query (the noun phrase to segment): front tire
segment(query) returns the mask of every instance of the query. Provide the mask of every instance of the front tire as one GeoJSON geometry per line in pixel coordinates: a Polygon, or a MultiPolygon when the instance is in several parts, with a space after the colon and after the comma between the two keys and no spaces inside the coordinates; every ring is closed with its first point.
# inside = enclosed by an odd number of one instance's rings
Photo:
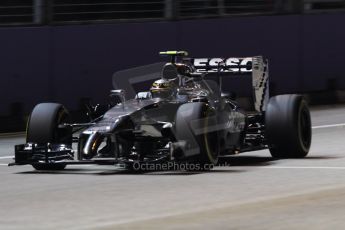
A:
{"type": "MultiPolygon", "coordinates": [[[[28,121],[27,128],[27,137],[26,135],[27,142],[30,142],[40,144],[45,144],[49,143],[56,144],[65,144],[71,147],[72,141],[72,132],[70,128],[58,128],[59,125],[68,121],[69,117],[68,111],[60,104],[54,103],[42,103],[37,105],[36,105],[32,112],[28,121]]],[[[42,163],[38,162],[31,165],[37,170],[61,170],[66,167],[66,163],[42,163]]]]}
{"type": "Polygon", "coordinates": [[[185,154],[189,163],[197,164],[201,167],[196,169],[205,170],[211,169],[218,161],[219,146],[218,145],[218,136],[216,131],[210,131],[210,127],[215,123],[215,116],[212,116],[212,112],[205,103],[199,102],[194,102],[181,105],[178,110],[176,115],[175,126],[175,136],[178,141],[187,141],[187,147],[184,154],[185,154]]]}
{"type": "Polygon", "coordinates": [[[271,155],[276,158],[302,158],[308,155],[312,137],[310,113],[306,102],[302,96],[298,95],[279,95],[274,97],[270,98],[266,111],[265,116],[266,134],[271,155]]]}

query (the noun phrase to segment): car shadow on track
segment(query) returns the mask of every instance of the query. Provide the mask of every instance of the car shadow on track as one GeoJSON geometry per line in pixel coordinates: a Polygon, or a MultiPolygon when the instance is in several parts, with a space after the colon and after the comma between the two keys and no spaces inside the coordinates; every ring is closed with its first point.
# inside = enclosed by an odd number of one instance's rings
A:
{"type": "Polygon", "coordinates": [[[336,156],[307,156],[306,158],[298,159],[301,160],[322,160],[337,159],[342,158],[344,157],[336,156]]]}
{"type": "Polygon", "coordinates": [[[243,172],[246,170],[235,170],[230,168],[226,169],[219,170],[217,169],[213,169],[209,171],[187,171],[183,170],[157,171],[144,171],[122,170],[115,170],[111,169],[107,170],[95,169],[81,169],[75,168],[71,169],[67,169],[59,171],[38,171],[34,170],[32,171],[18,172],[15,174],[34,174],[38,175],[40,174],[44,175],[49,174],[54,175],[93,175],[97,176],[120,175],[127,175],[150,176],[160,175],[165,176],[188,176],[207,173],[234,173],[243,172]]]}
{"type": "Polygon", "coordinates": [[[271,157],[253,156],[227,156],[229,157],[224,157],[220,158],[218,164],[216,165],[222,167],[227,166],[229,167],[234,166],[266,166],[275,163],[273,162],[279,160],[271,157]]]}
{"type": "MultiPolygon", "coordinates": [[[[238,166],[236,167],[243,166],[266,166],[271,165],[283,160],[292,160],[290,159],[281,159],[270,157],[271,156],[266,157],[258,156],[245,156],[241,155],[243,156],[230,156],[222,158],[221,157],[218,163],[218,166],[224,166],[222,165],[229,166],[238,166]]],[[[320,160],[337,159],[342,157],[336,156],[324,156],[320,155],[322,156],[308,156],[304,158],[297,158],[293,160],[297,160],[302,161],[311,160],[320,160]]]]}
{"type": "MultiPolygon", "coordinates": [[[[188,176],[201,174],[226,173],[238,173],[245,172],[249,170],[247,167],[263,167],[271,165],[276,163],[281,159],[276,159],[271,157],[255,156],[231,156],[220,158],[218,163],[212,170],[206,171],[197,171],[175,170],[140,171],[120,169],[115,169],[111,168],[107,169],[102,168],[102,166],[95,166],[98,168],[85,167],[72,166],[77,168],[71,168],[67,167],[65,170],[55,171],[36,171],[36,170],[21,172],[17,172],[16,174],[53,174],[90,175],[102,176],[113,175],[133,175],[152,176],[156,175],[167,176],[188,176]],[[244,168],[237,168],[239,167],[246,167],[244,168]]],[[[335,159],[339,157],[334,156],[309,156],[309,157],[297,160],[314,160],[335,159]]]]}
{"type": "Polygon", "coordinates": [[[77,168],[71,168],[67,167],[66,169],[57,171],[36,171],[36,170],[21,172],[16,173],[19,174],[57,174],[86,175],[100,175],[104,176],[109,175],[145,175],[152,176],[150,175],[181,176],[188,176],[200,174],[217,173],[238,173],[247,171],[242,169],[235,169],[231,166],[263,166],[270,165],[274,159],[269,157],[243,156],[237,156],[235,157],[231,157],[221,158],[216,166],[212,169],[208,171],[194,171],[178,170],[174,170],[140,171],[120,169],[114,169],[110,168],[109,170],[104,169],[100,166],[95,166],[98,168],[86,167],[88,168],[75,166],[72,166],[77,168]]]}

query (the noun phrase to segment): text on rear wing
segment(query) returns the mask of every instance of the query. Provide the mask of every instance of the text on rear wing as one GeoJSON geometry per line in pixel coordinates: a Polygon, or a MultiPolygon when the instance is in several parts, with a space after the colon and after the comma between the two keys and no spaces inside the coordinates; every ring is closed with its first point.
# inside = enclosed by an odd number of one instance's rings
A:
{"type": "Polygon", "coordinates": [[[249,58],[195,58],[191,60],[194,67],[195,67],[196,71],[197,72],[201,73],[212,72],[216,72],[221,71],[219,72],[240,73],[245,73],[252,72],[252,64],[253,58],[251,57],[247,57],[249,58]]]}

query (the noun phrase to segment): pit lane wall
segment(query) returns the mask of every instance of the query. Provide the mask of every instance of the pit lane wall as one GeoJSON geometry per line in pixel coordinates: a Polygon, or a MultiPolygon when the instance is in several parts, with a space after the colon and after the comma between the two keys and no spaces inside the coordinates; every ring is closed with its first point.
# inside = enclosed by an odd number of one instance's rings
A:
{"type": "Polygon", "coordinates": [[[29,112],[35,104],[45,101],[54,101],[63,103],[68,108],[73,110],[79,108],[80,98],[92,98],[96,102],[102,102],[106,100],[109,91],[112,87],[111,77],[115,71],[136,66],[162,61],[157,53],[162,50],[188,50],[193,57],[217,57],[265,55],[270,61],[271,90],[273,94],[290,93],[303,93],[341,89],[345,89],[345,32],[344,28],[345,12],[336,14],[239,17],[183,21],[134,23],[123,23],[103,25],[81,25],[14,28],[0,28],[0,101],[0,132],[15,117],[21,117],[29,112]]]}

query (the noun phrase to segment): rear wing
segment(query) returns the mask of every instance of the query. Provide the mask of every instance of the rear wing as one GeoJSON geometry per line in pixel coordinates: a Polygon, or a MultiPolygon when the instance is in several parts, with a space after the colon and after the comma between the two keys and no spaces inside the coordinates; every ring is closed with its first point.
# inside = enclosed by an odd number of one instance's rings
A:
{"type": "Polygon", "coordinates": [[[259,112],[265,111],[269,98],[269,80],[268,61],[261,56],[257,56],[253,57],[249,57],[239,58],[235,57],[227,58],[193,58],[183,59],[188,62],[194,67],[195,73],[216,74],[223,77],[229,77],[233,76],[237,77],[241,77],[244,75],[248,75],[252,77],[252,92],[255,110],[259,112]]]}

